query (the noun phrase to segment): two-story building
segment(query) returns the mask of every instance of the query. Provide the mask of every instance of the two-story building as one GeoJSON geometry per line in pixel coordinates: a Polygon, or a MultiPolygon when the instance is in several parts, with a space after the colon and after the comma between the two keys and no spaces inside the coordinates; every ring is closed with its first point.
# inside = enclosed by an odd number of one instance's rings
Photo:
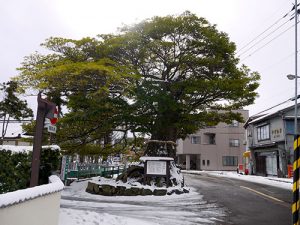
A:
{"type": "MultiPolygon", "coordinates": [[[[213,127],[208,127],[204,129],[200,129],[197,133],[191,135],[184,140],[177,140],[177,163],[183,166],[184,169],[207,170],[236,170],[238,165],[243,163],[243,154],[245,151],[245,130],[243,126],[245,124],[234,121],[231,124],[221,123],[213,127]]],[[[248,110],[237,110],[243,117],[244,121],[247,121],[249,114],[248,110]]]]}
{"type": "Polygon", "coordinates": [[[268,176],[286,176],[288,171],[287,170],[288,165],[292,164],[293,160],[293,150],[294,128],[294,120],[295,110],[294,101],[291,100],[281,105],[264,112],[263,114],[252,116],[249,118],[245,125],[247,140],[247,150],[249,150],[251,154],[251,158],[253,162],[253,170],[254,174],[268,176]]]}

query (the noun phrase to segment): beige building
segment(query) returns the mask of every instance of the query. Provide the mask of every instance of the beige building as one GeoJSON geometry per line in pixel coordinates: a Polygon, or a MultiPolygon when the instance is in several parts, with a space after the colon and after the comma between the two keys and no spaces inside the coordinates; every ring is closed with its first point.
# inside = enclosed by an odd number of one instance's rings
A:
{"type": "MultiPolygon", "coordinates": [[[[216,126],[199,130],[196,134],[193,134],[184,140],[177,140],[177,161],[184,169],[205,170],[236,170],[238,165],[243,163],[243,153],[246,149],[245,133],[244,124],[234,121],[230,124],[220,123],[216,126]]],[[[249,115],[249,110],[239,110],[246,122],[249,115]]]]}

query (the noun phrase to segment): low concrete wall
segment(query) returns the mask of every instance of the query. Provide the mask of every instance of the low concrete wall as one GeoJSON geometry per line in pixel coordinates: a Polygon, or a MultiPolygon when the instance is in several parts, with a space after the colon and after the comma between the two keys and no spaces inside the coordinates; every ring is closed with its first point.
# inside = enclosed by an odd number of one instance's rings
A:
{"type": "Polygon", "coordinates": [[[58,225],[61,192],[64,186],[57,176],[50,176],[50,183],[52,180],[52,183],[35,187],[8,193],[0,195],[0,220],[1,225],[58,225]]]}

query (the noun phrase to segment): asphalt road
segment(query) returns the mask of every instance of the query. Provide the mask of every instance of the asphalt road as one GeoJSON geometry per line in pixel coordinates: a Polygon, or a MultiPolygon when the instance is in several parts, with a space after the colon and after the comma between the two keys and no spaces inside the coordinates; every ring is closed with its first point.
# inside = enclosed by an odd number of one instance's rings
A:
{"type": "Polygon", "coordinates": [[[186,185],[195,188],[197,192],[203,195],[205,200],[209,203],[213,203],[216,204],[225,210],[227,215],[224,222],[217,223],[220,225],[265,225],[269,224],[276,225],[288,225],[292,224],[291,209],[292,195],[291,191],[261,184],[257,184],[234,179],[228,178],[216,177],[205,174],[198,175],[184,174],[186,185]]]}

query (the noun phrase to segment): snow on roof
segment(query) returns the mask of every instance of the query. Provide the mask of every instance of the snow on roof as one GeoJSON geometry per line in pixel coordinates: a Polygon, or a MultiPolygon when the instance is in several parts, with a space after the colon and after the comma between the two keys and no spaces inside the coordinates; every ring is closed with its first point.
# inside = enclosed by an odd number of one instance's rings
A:
{"type": "MultiPolygon", "coordinates": [[[[295,103],[294,99],[290,99],[286,101],[277,105],[258,114],[253,115],[252,117],[256,117],[255,119],[249,122],[249,124],[251,124],[262,120],[263,119],[270,117],[273,115],[274,115],[281,111],[285,110],[289,108],[292,108],[295,104],[295,103]],[[261,114],[261,116],[258,115],[261,114]]],[[[299,108],[299,105],[298,106],[299,108]]]]}
{"type": "Polygon", "coordinates": [[[36,198],[42,196],[50,194],[57,192],[62,191],[64,187],[64,185],[61,180],[57,176],[53,175],[49,177],[49,184],[47,184],[30,188],[19,190],[16,191],[3,194],[0,195],[0,208],[3,208],[12,205],[16,204],[36,198]]]}
{"type": "Polygon", "coordinates": [[[4,139],[9,140],[9,139],[13,139],[28,138],[32,139],[35,137],[31,135],[21,134],[16,135],[18,136],[5,136],[4,139]]]}
{"type": "Polygon", "coordinates": [[[168,157],[154,157],[142,156],[144,157],[140,157],[140,161],[144,161],[142,162],[149,161],[174,161],[174,158],[168,157]]]}
{"type": "MultiPolygon", "coordinates": [[[[0,151],[3,150],[9,150],[13,152],[14,153],[26,152],[27,153],[33,150],[33,146],[22,146],[6,145],[0,145],[0,151]]],[[[42,146],[43,149],[48,149],[50,148],[52,150],[59,150],[60,152],[60,147],[57,145],[49,145],[45,146],[42,146]]]]}

